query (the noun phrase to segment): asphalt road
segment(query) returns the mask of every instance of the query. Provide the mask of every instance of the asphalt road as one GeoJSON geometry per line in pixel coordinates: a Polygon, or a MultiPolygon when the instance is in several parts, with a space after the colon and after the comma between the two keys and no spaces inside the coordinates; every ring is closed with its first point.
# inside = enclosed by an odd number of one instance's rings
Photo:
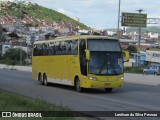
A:
{"type": "Polygon", "coordinates": [[[32,80],[30,72],[25,72],[13,70],[6,70],[0,69],[0,89],[20,94],[29,97],[36,99],[39,99],[54,104],[66,106],[76,111],[160,111],[160,87],[145,86],[141,85],[129,84],[125,84],[124,88],[114,89],[112,93],[106,93],[104,89],[91,89],[85,90],[85,93],[79,93],[75,91],[73,87],[71,87],[60,85],[51,84],[50,86],[46,86],[38,85],[36,81],[32,80]]]}

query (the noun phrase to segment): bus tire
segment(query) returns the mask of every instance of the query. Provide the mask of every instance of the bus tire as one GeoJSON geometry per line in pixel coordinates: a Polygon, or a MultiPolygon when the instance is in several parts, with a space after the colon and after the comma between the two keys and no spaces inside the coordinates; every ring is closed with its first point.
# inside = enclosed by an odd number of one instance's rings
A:
{"type": "Polygon", "coordinates": [[[38,78],[38,84],[43,85],[44,83],[43,82],[41,73],[39,73],[38,78]]]}
{"type": "Polygon", "coordinates": [[[107,93],[111,93],[113,89],[114,88],[105,88],[105,90],[107,93]]]}
{"type": "Polygon", "coordinates": [[[81,87],[79,78],[77,77],[75,81],[75,87],[76,91],[81,92],[83,91],[83,88],[81,87]]]}
{"type": "Polygon", "coordinates": [[[44,74],[43,77],[43,82],[45,86],[48,86],[48,83],[46,74],[44,74]]]}

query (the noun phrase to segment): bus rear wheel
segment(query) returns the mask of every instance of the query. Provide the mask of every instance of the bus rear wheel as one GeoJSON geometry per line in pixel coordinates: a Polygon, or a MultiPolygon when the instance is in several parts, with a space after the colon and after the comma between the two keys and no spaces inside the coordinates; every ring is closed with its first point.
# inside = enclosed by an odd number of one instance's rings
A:
{"type": "Polygon", "coordinates": [[[38,84],[43,85],[42,75],[40,73],[38,76],[38,84]]]}
{"type": "Polygon", "coordinates": [[[75,81],[75,87],[76,91],[81,92],[82,92],[83,88],[81,87],[79,78],[78,77],[75,81]]]}
{"type": "Polygon", "coordinates": [[[46,74],[44,74],[43,77],[43,81],[45,86],[48,86],[48,83],[46,74]]]}
{"type": "Polygon", "coordinates": [[[113,89],[114,88],[105,88],[105,90],[107,93],[111,93],[113,89]]]}

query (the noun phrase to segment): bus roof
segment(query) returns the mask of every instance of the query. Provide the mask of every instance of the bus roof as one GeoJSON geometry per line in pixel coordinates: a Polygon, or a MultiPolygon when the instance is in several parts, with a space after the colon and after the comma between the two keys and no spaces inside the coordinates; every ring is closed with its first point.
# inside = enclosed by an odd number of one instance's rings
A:
{"type": "Polygon", "coordinates": [[[58,37],[54,39],[50,40],[40,41],[35,41],[34,44],[38,44],[51,42],[58,41],[70,40],[81,39],[104,39],[115,40],[119,40],[117,38],[105,36],[89,35],[73,35],[75,36],[70,36],[58,37]]]}

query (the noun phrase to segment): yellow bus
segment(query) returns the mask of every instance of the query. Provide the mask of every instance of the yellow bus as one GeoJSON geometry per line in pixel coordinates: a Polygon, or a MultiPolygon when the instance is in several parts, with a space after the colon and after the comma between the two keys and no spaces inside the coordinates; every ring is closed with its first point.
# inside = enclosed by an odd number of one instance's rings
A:
{"type": "Polygon", "coordinates": [[[123,87],[124,81],[124,64],[123,66],[124,61],[123,54],[125,53],[126,59],[125,57],[126,62],[129,58],[129,57],[127,52],[122,52],[119,40],[115,38],[101,36],[87,35],[79,35],[75,36],[56,38],[52,40],[40,41],[35,41],[34,46],[32,60],[32,79],[37,80],[39,84],[48,85],[48,83],[53,83],[74,86],[77,91],[81,92],[85,88],[105,88],[106,92],[111,92],[113,88],[123,87]]]}

